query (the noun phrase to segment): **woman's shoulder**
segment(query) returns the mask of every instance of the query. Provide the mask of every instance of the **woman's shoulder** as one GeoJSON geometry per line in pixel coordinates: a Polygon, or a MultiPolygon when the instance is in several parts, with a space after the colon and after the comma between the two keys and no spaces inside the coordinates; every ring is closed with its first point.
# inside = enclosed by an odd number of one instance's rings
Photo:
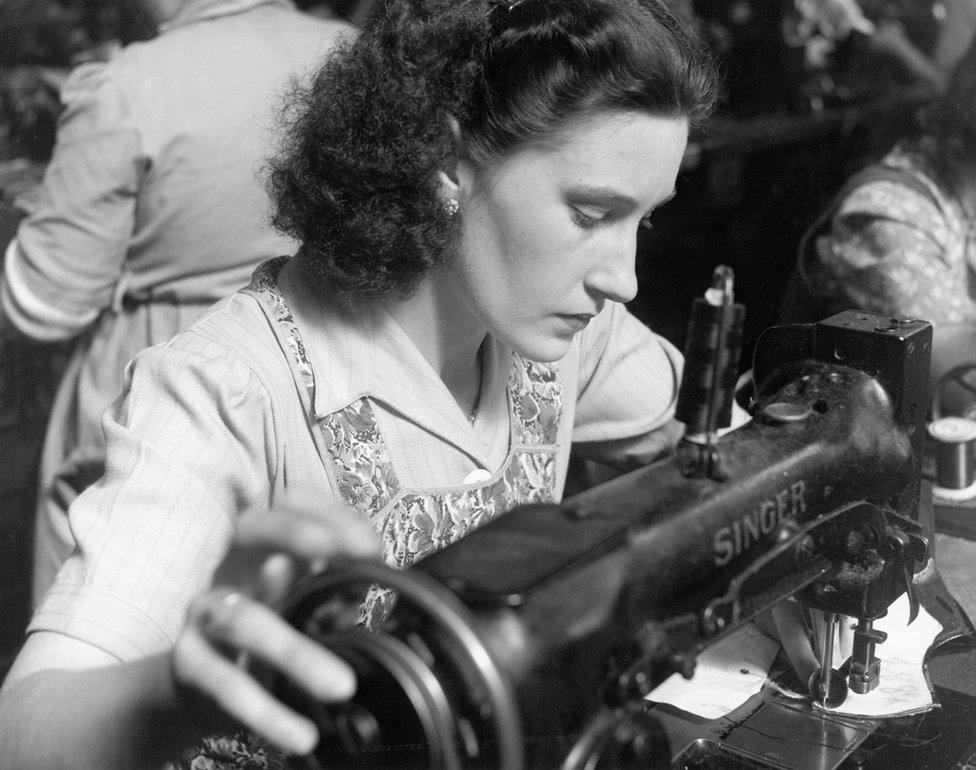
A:
{"type": "Polygon", "coordinates": [[[629,311],[626,305],[616,302],[608,302],[603,311],[596,316],[584,332],[578,336],[580,351],[584,357],[601,356],[607,349],[618,349],[625,350],[636,347],[649,347],[670,359],[680,359],[681,355],[669,341],[656,333],[642,321],[629,311]]]}
{"type": "Polygon", "coordinates": [[[913,223],[923,227],[928,223],[937,223],[944,219],[951,206],[948,193],[940,179],[932,159],[923,146],[917,143],[897,145],[879,161],[852,176],[848,183],[846,194],[836,212],[842,216],[862,216],[913,223]]]}
{"type": "Polygon", "coordinates": [[[228,366],[264,382],[267,387],[276,389],[291,382],[291,374],[277,338],[259,301],[248,293],[240,291],[215,303],[187,327],[168,341],[144,350],[136,358],[136,362],[152,360],[158,366],[194,367],[201,371],[227,371],[228,366]]]}
{"type": "Polygon", "coordinates": [[[608,305],[577,338],[579,375],[585,382],[604,370],[611,379],[625,378],[645,385],[669,397],[683,366],[683,355],[669,340],[653,331],[622,304],[613,302],[608,305]]]}

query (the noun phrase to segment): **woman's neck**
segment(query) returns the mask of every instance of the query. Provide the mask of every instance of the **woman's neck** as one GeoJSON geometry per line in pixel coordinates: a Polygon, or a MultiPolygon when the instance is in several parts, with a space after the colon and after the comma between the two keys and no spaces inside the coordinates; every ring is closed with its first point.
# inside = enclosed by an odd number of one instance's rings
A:
{"type": "Polygon", "coordinates": [[[464,302],[440,282],[433,280],[424,280],[416,292],[406,299],[386,300],[385,307],[440,377],[465,415],[473,415],[477,407],[482,379],[482,357],[480,353],[487,332],[468,309],[464,302]]]}

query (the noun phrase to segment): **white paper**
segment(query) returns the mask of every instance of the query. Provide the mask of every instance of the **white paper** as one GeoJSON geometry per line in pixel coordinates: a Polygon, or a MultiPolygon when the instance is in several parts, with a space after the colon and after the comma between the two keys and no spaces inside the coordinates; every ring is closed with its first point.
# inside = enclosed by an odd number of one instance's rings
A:
{"type": "MultiPolygon", "coordinates": [[[[762,688],[780,645],[750,623],[705,649],[698,657],[695,675],[690,681],[674,673],[646,697],[650,701],[669,704],[707,719],[716,719],[734,710],[762,688]]],[[[909,601],[904,594],[890,607],[887,615],[875,621],[874,627],[889,634],[886,641],[876,646],[875,654],[881,661],[879,686],[869,693],[859,694],[851,691],[840,706],[828,711],[845,715],[871,717],[887,717],[924,711],[933,707],[934,702],[924,674],[924,656],[942,627],[924,608],[920,608],[918,617],[908,625],[909,601]]]]}
{"type": "Polygon", "coordinates": [[[908,624],[910,606],[907,595],[903,595],[891,605],[886,616],[875,621],[874,628],[888,633],[886,641],[876,646],[875,654],[881,661],[879,683],[875,689],[865,694],[850,692],[844,702],[829,712],[847,715],[873,717],[902,715],[926,710],[935,705],[924,674],[924,656],[943,626],[921,607],[915,620],[908,624]]]}
{"type": "Polygon", "coordinates": [[[753,623],[748,623],[706,648],[698,657],[694,677],[688,681],[679,674],[672,674],[646,697],[650,701],[669,704],[707,719],[719,718],[732,711],[761,690],[780,645],[761,631],[753,623]]]}

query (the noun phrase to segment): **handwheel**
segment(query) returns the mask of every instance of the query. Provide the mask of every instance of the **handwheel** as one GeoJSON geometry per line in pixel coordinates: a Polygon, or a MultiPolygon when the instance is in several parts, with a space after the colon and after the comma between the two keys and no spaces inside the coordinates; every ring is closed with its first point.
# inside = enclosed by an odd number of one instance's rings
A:
{"type": "Polygon", "coordinates": [[[289,623],[348,662],[356,672],[359,686],[351,702],[343,704],[320,704],[281,676],[272,685],[279,697],[315,721],[322,737],[314,753],[303,760],[310,769],[343,767],[428,767],[446,770],[474,766],[522,769],[524,762],[518,707],[509,684],[476,631],[472,613],[444,586],[417,570],[397,570],[372,561],[342,561],[297,583],[280,610],[289,623]],[[397,591],[397,600],[388,618],[372,631],[358,627],[359,609],[367,590],[374,584],[397,591]]]}

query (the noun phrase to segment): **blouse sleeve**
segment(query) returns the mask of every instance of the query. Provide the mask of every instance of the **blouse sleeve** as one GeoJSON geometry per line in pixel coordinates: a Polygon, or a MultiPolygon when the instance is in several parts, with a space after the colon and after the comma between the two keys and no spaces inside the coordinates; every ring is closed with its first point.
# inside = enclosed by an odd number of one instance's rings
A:
{"type": "Polygon", "coordinates": [[[269,505],[272,485],[279,462],[271,397],[243,356],[186,332],[169,345],[142,351],[127,372],[127,391],[102,421],[108,443],[105,476],[77,498],[68,515],[78,545],[35,615],[29,630],[55,631],[92,643],[124,661],[169,648],[181,628],[189,600],[207,586],[227,548],[237,514],[249,505],[269,505]]]}
{"type": "Polygon", "coordinates": [[[681,433],[681,426],[673,419],[682,365],[682,355],[670,342],[655,334],[620,305],[613,303],[601,314],[581,336],[580,381],[573,436],[574,452],[583,457],[621,469],[628,469],[647,464],[670,452],[681,433]]]}
{"type": "Polygon", "coordinates": [[[943,210],[921,192],[891,181],[878,181],[860,186],[845,200],[834,218],[830,235],[821,239],[818,246],[822,263],[827,269],[835,289],[854,307],[879,313],[917,317],[934,323],[976,320],[976,305],[970,297],[968,271],[963,244],[943,210]]]}
{"type": "Polygon", "coordinates": [[[144,168],[139,136],[132,123],[126,101],[113,82],[106,64],[87,64],[73,70],[61,95],[65,106],[59,121],[56,146],[45,174],[37,207],[20,225],[17,235],[7,249],[0,301],[8,318],[24,333],[36,339],[55,340],[73,337],[94,321],[101,309],[110,305],[121,276],[134,223],[137,193],[144,168]]]}

